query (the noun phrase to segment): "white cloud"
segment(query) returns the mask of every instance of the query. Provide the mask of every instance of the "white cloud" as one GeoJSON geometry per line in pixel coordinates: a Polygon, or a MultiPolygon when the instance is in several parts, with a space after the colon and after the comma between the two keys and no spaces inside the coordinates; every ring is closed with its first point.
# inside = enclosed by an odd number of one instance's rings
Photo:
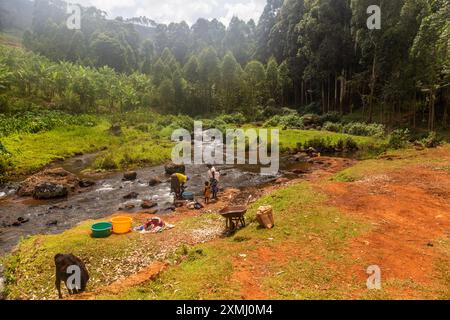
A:
{"type": "Polygon", "coordinates": [[[253,19],[257,23],[263,11],[265,4],[260,1],[251,0],[253,1],[247,1],[243,3],[229,4],[225,4],[225,8],[227,11],[226,15],[219,20],[226,25],[227,25],[232,18],[236,16],[243,20],[247,21],[253,19]]]}
{"type": "Polygon", "coordinates": [[[85,6],[94,6],[102,10],[107,12],[109,17],[113,18],[119,15],[125,17],[146,16],[149,18],[161,23],[180,22],[184,20],[191,25],[199,18],[211,19],[216,18],[227,26],[233,15],[245,20],[253,19],[257,22],[266,4],[266,0],[67,0],[71,2],[79,3],[85,6]]]}

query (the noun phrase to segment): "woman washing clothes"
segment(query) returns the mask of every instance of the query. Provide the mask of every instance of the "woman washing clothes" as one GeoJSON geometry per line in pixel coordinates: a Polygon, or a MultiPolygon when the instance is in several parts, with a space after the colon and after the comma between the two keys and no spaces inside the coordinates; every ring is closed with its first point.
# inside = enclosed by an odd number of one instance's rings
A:
{"type": "Polygon", "coordinates": [[[185,184],[189,181],[189,177],[180,173],[176,173],[171,175],[171,192],[175,194],[175,198],[178,200],[182,199],[182,195],[184,192],[186,188],[185,184]]]}

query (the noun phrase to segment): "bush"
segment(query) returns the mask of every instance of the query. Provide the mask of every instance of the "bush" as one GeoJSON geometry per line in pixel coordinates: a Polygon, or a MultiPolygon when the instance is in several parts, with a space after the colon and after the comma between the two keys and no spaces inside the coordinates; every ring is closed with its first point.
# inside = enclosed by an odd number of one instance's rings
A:
{"type": "Polygon", "coordinates": [[[246,120],[245,116],[241,113],[240,112],[238,113],[221,115],[221,116],[217,118],[228,124],[232,124],[241,125],[245,123],[246,121],[246,120]]]}
{"type": "Polygon", "coordinates": [[[358,146],[357,142],[350,137],[348,137],[344,139],[343,147],[344,145],[343,151],[349,153],[354,152],[359,150],[359,146],[358,146]]]}
{"type": "Polygon", "coordinates": [[[408,129],[396,129],[391,133],[389,137],[388,146],[389,148],[398,149],[403,148],[408,146],[409,144],[410,133],[408,129]]]}
{"type": "Polygon", "coordinates": [[[279,125],[286,129],[303,129],[304,127],[303,119],[297,114],[296,113],[294,114],[287,115],[282,117],[281,116],[279,125]]]}
{"type": "Polygon", "coordinates": [[[264,127],[275,127],[279,126],[281,120],[281,116],[280,115],[276,115],[272,117],[264,123],[264,127]]]}
{"type": "Polygon", "coordinates": [[[319,115],[315,114],[307,114],[302,117],[302,120],[304,124],[304,126],[308,127],[312,127],[321,126],[320,117],[319,115]]]}
{"type": "Polygon", "coordinates": [[[383,136],[385,132],[385,128],[384,125],[380,124],[369,124],[357,122],[352,122],[345,125],[342,132],[345,133],[353,135],[362,136],[370,136],[379,137],[383,136]]]}
{"type": "Polygon", "coordinates": [[[303,149],[306,150],[310,148],[312,148],[317,151],[321,153],[326,153],[330,154],[335,152],[335,145],[334,145],[329,137],[324,138],[322,137],[316,137],[312,139],[307,141],[303,144],[303,149]]]}
{"type": "Polygon", "coordinates": [[[436,132],[429,132],[428,136],[418,141],[423,147],[428,148],[433,148],[437,147],[442,144],[442,140],[438,138],[436,132]]]}
{"type": "Polygon", "coordinates": [[[297,114],[289,114],[291,115],[287,115],[283,116],[277,115],[268,120],[264,125],[266,127],[281,127],[284,129],[303,129],[304,127],[303,119],[297,114]]]}
{"type": "Polygon", "coordinates": [[[329,122],[325,122],[322,128],[322,130],[334,132],[342,132],[343,130],[343,125],[339,123],[329,122]]]}

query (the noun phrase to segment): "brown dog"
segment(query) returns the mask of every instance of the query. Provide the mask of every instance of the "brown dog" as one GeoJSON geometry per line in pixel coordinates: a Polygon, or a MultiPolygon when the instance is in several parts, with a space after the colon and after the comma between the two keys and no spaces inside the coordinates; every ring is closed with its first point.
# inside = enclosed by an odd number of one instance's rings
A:
{"type": "Polygon", "coordinates": [[[55,274],[56,278],[55,283],[56,289],[58,290],[59,298],[62,299],[61,288],[61,281],[64,281],[70,295],[80,293],[85,291],[87,283],[89,279],[89,275],[84,263],[80,259],[75,256],[71,254],[58,254],[54,257],[55,265],[55,274]],[[79,282],[81,287],[79,288],[70,289],[68,285],[68,281],[74,272],[71,268],[76,269],[77,266],[80,271],[80,277],[79,282]]]}

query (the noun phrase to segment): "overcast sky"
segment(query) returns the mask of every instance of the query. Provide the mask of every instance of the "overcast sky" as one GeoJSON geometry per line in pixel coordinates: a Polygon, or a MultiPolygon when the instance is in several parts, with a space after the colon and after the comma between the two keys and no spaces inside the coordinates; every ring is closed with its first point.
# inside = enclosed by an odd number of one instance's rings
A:
{"type": "Polygon", "coordinates": [[[126,18],[132,17],[145,16],[160,23],[180,22],[184,20],[191,26],[199,18],[205,18],[209,19],[216,18],[227,26],[233,16],[237,16],[246,21],[254,19],[256,24],[266,4],[266,0],[73,0],[67,2],[79,3],[85,6],[94,6],[108,13],[108,18],[114,18],[118,16],[122,16],[126,18]]]}

